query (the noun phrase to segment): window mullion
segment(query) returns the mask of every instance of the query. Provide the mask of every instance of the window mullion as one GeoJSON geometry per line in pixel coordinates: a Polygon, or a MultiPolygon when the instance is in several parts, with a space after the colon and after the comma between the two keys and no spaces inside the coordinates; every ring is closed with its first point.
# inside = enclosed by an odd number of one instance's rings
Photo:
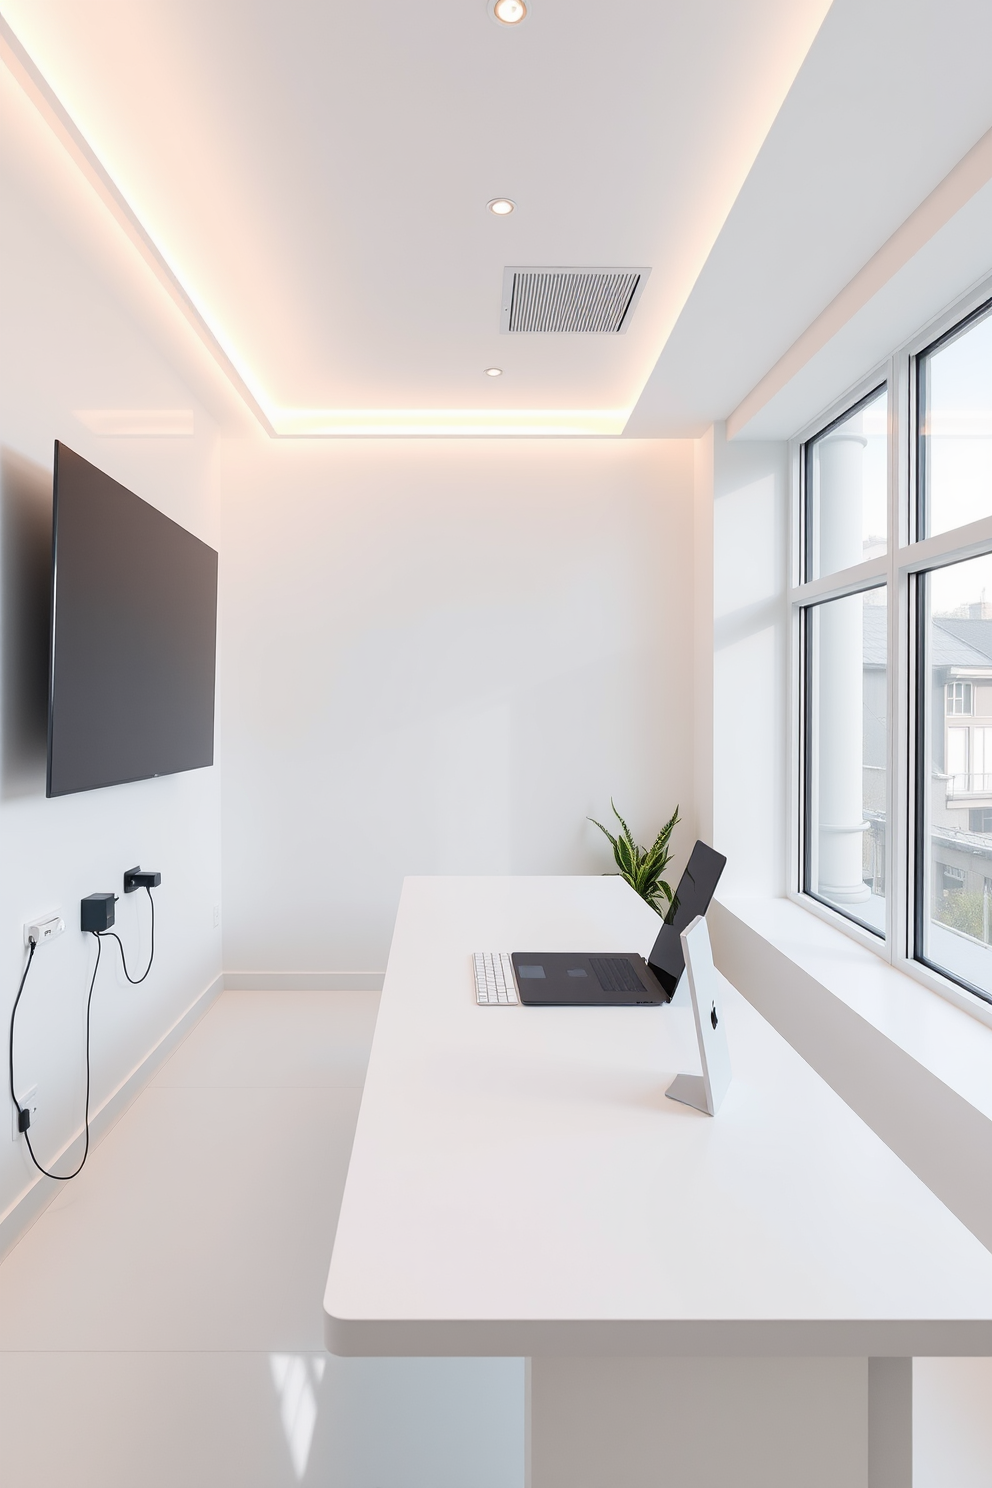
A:
{"type": "MultiPolygon", "coordinates": [[[[800,893],[802,881],[802,863],[804,852],[804,826],[802,816],[802,789],[804,737],[804,706],[801,658],[801,615],[797,604],[788,602],[787,616],[789,673],[788,677],[787,758],[790,763],[788,808],[786,812],[786,893],[796,895],[800,893]]],[[[804,527],[800,511],[802,497],[801,444],[794,440],[790,446],[790,487],[793,498],[789,504],[789,549],[792,586],[802,577],[802,568],[798,561],[804,527]]]]}
{"type": "Polygon", "coordinates": [[[790,602],[804,606],[819,602],[824,599],[837,598],[877,586],[880,581],[886,581],[889,576],[891,563],[890,556],[874,558],[841,571],[796,587],[790,594],[790,602]]]}
{"type": "Polygon", "coordinates": [[[889,496],[889,633],[888,637],[889,675],[888,798],[887,806],[888,896],[888,953],[892,962],[906,956],[911,930],[909,910],[909,754],[912,735],[909,664],[910,645],[909,580],[899,564],[910,529],[911,460],[910,455],[911,431],[910,362],[906,354],[893,356],[890,368],[889,496]]]}

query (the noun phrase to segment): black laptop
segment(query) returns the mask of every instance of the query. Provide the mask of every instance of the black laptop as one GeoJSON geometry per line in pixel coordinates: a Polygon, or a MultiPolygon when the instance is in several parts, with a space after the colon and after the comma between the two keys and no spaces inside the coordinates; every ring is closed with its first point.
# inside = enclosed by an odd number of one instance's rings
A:
{"type": "Polygon", "coordinates": [[[705,915],[727,859],[704,843],[697,840],[648,959],[634,953],[566,953],[512,952],[511,958],[520,1001],[527,1005],[577,1005],[594,1006],[657,1005],[671,1001],[685,965],[680,935],[697,915],[705,915]]]}

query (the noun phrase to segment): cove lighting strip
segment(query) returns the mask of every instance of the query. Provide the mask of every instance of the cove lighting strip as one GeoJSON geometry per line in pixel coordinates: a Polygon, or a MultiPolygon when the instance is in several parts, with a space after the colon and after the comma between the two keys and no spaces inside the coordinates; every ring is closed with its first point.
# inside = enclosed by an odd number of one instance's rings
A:
{"type": "Polygon", "coordinates": [[[631,410],[358,409],[307,410],[282,408],[268,413],[275,436],[300,438],[341,437],[614,437],[621,435],[631,410]]]}

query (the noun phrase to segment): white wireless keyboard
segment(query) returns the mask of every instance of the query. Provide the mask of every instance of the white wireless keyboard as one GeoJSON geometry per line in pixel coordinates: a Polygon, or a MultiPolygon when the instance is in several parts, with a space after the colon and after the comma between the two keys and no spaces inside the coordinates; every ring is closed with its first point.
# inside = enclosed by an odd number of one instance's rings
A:
{"type": "Polygon", "coordinates": [[[498,1005],[519,1005],[510,956],[506,953],[476,952],[473,959],[476,987],[476,999],[479,1006],[498,1005]]]}

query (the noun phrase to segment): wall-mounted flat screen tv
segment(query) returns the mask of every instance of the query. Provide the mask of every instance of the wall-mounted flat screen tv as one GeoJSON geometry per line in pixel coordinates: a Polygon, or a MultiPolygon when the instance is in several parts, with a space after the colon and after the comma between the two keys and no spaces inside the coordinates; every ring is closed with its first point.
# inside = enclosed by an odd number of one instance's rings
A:
{"type": "Polygon", "coordinates": [[[52,596],[48,726],[47,795],[52,797],[209,766],[213,760],[218,553],[183,528],[58,441],[55,448],[52,596]]]}

